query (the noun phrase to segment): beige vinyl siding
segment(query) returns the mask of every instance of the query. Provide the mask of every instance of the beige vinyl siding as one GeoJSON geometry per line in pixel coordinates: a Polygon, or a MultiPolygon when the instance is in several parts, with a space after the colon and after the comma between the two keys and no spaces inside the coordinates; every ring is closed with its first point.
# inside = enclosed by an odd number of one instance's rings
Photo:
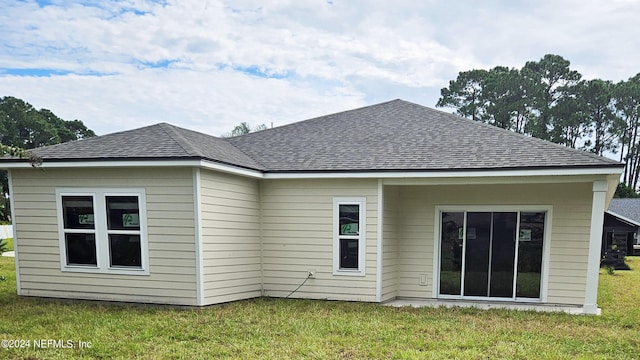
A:
{"type": "Polygon", "coordinates": [[[398,263],[399,270],[398,297],[433,298],[433,263],[435,207],[439,205],[513,205],[516,209],[518,205],[551,205],[553,217],[550,243],[547,303],[572,304],[579,305],[584,303],[591,214],[592,183],[569,183],[563,184],[483,185],[428,186],[400,186],[398,213],[398,263]],[[420,274],[426,274],[428,283],[424,286],[419,286],[420,274]]]}
{"type": "Polygon", "coordinates": [[[259,189],[257,180],[206,170],[200,170],[201,226],[203,275],[202,273],[204,305],[237,300],[261,296],[261,265],[259,189]]]}
{"type": "Polygon", "coordinates": [[[47,169],[43,169],[12,170],[13,186],[13,200],[16,218],[17,243],[20,269],[20,286],[22,295],[138,302],[196,305],[195,232],[193,194],[193,174],[190,168],[98,169],[47,169]],[[145,188],[147,207],[149,265],[149,275],[126,275],[61,271],[56,202],[56,187],[73,188],[145,188]]]}
{"type": "Polygon", "coordinates": [[[391,300],[397,297],[398,281],[398,249],[399,245],[398,236],[398,220],[399,188],[387,185],[384,189],[383,216],[383,240],[382,271],[382,283],[381,302],[391,300]]]}
{"type": "Polygon", "coordinates": [[[264,292],[265,296],[285,297],[306,279],[308,270],[316,270],[316,279],[310,279],[291,297],[362,301],[375,301],[376,281],[377,199],[377,180],[340,179],[338,180],[266,180],[262,182],[261,193],[262,204],[263,270],[264,292]],[[333,197],[366,197],[366,276],[333,275],[333,197]]]}

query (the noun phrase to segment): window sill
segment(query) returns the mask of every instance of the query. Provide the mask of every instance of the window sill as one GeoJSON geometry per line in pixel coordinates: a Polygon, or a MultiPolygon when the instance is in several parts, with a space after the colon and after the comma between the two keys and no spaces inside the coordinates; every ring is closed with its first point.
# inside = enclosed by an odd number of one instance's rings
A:
{"type": "Polygon", "coordinates": [[[149,275],[149,271],[146,269],[139,269],[131,268],[133,269],[121,268],[103,268],[83,266],[63,266],[61,269],[62,272],[90,273],[97,274],[127,275],[133,275],[138,276],[143,275],[141,276],[149,275]]]}
{"type": "Polygon", "coordinates": [[[333,275],[342,276],[355,276],[362,277],[366,276],[366,274],[364,270],[360,270],[354,269],[353,270],[347,269],[334,269],[333,274],[333,275]]]}

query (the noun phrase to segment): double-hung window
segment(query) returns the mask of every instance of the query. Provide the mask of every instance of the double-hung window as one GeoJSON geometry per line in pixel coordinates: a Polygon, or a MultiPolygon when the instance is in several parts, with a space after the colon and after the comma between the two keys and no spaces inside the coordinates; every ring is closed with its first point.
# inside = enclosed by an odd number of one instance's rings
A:
{"type": "Polygon", "coordinates": [[[60,240],[61,270],[66,271],[116,273],[125,274],[148,274],[148,253],[147,255],[145,193],[143,189],[57,189],[58,217],[60,240]]]}
{"type": "Polygon", "coordinates": [[[357,275],[361,276],[365,275],[365,264],[366,222],[365,220],[366,202],[365,198],[334,198],[333,210],[334,216],[333,226],[334,240],[333,252],[334,262],[334,275],[357,275]]]}

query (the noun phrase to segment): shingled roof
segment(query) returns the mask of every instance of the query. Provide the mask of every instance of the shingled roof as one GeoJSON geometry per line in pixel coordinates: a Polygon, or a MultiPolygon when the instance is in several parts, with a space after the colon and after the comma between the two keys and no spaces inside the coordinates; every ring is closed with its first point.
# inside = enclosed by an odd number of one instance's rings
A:
{"type": "Polygon", "coordinates": [[[143,160],[155,160],[159,159],[168,160],[204,159],[226,164],[259,170],[263,170],[262,166],[224,139],[181,128],[165,123],[161,123],[141,128],[44,147],[34,150],[35,154],[42,158],[44,162],[58,161],[143,160]]]}
{"type": "Polygon", "coordinates": [[[276,128],[229,139],[231,143],[260,163],[271,172],[306,171],[408,171],[551,168],[617,166],[618,162],[589,153],[529,137],[402,100],[395,100],[389,102],[316,118],[276,128]]]}
{"type": "Polygon", "coordinates": [[[609,212],[633,221],[637,224],[640,224],[640,199],[636,198],[616,198],[611,201],[608,211],[609,212]]]}
{"type": "Polygon", "coordinates": [[[616,167],[622,164],[610,159],[515,133],[401,100],[388,102],[320,117],[234,138],[218,138],[163,123],[133,130],[41,148],[35,151],[45,162],[50,161],[124,160],[201,159],[267,172],[385,171],[428,171],[616,167]]]}

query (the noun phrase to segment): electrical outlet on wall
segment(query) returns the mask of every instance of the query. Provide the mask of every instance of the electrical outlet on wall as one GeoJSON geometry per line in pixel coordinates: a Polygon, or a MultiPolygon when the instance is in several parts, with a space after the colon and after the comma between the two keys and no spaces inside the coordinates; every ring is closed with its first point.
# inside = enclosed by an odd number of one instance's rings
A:
{"type": "Polygon", "coordinates": [[[308,269],[307,272],[308,278],[315,279],[316,277],[316,270],[314,269],[308,269]]]}
{"type": "Polygon", "coordinates": [[[419,283],[422,286],[426,286],[427,284],[427,274],[420,274],[419,283]]]}

